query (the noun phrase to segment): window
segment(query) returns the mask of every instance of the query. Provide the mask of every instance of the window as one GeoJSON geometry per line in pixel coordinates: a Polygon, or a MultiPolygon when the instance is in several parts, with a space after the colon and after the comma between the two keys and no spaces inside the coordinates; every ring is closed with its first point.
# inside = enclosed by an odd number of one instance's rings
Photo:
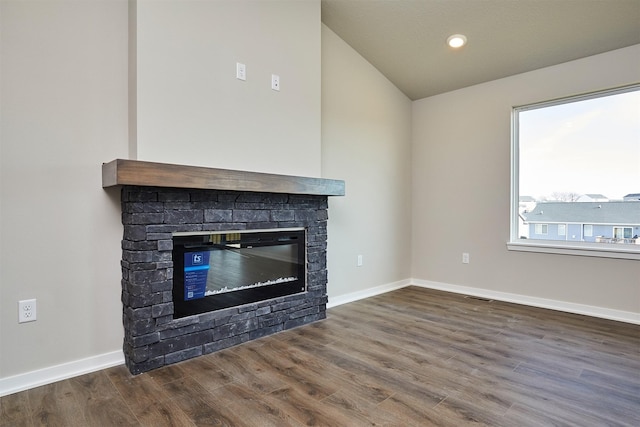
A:
{"type": "Polygon", "coordinates": [[[548,225],[546,224],[535,224],[535,234],[540,235],[546,235],[548,232],[548,225]]]}
{"type": "Polygon", "coordinates": [[[558,235],[561,236],[565,236],[566,234],[566,225],[564,224],[559,224],[558,227],[558,235]]]}
{"type": "Polygon", "coordinates": [[[584,227],[584,236],[587,237],[592,237],[593,235],[593,225],[589,224],[585,224],[584,227]]]}
{"type": "Polygon", "coordinates": [[[511,234],[508,249],[517,250],[640,259],[640,137],[640,84],[621,88],[513,108],[512,121],[512,193],[511,234]],[[557,234],[554,225],[549,235],[548,224],[557,224],[557,234]],[[525,209],[521,200],[527,200],[525,209]]]}
{"type": "Polygon", "coordinates": [[[613,232],[613,237],[616,239],[630,239],[632,238],[633,228],[631,227],[614,227],[613,232]]]}

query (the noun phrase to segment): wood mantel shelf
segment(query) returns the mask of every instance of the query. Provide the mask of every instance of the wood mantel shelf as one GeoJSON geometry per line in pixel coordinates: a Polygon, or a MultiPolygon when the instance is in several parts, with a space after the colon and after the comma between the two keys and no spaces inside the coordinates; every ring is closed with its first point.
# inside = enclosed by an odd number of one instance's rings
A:
{"type": "Polygon", "coordinates": [[[120,185],[126,185],[179,188],[226,190],[334,196],[345,196],[345,181],[320,178],[303,177],[211,168],[121,159],[117,159],[102,165],[102,187],[106,188],[120,185]]]}

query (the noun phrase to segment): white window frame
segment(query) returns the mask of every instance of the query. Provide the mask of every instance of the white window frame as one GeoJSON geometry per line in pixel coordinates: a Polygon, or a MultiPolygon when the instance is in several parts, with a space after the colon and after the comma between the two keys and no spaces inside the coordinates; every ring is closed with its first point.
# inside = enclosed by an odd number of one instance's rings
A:
{"type": "Polygon", "coordinates": [[[576,241],[521,239],[518,233],[519,205],[519,141],[518,114],[523,111],[565,104],[571,102],[580,101],[640,90],[640,83],[622,87],[531,104],[513,107],[511,117],[511,189],[510,238],[507,244],[507,250],[530,252],[587,256],[610,258],[640,260],[640,245],[617,245],[576,241]]]}

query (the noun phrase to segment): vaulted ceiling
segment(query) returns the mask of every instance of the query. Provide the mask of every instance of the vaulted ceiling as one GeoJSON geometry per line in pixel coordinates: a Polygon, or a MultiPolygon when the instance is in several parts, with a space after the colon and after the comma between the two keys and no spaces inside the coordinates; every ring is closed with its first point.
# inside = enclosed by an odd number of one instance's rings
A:
{"type": "Polygon", "coordinates": [[[322,21],[373,65],[411,99],[418,99],[484,82],[565,62],[640,43],[640,0],[322,0],[322,21]],[[464,34],[468,39],[467,45],[457,51],[446,45],[447,37],[456,33],[464,34]]]}

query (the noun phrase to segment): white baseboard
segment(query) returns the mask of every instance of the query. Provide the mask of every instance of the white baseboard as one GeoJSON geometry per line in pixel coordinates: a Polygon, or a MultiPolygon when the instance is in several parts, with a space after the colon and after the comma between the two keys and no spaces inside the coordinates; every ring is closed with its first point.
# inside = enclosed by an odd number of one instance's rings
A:
{"type": "Polygon", "coordinates": [[[411,280],[407,279],[400,281],[391,283],[347,294],[334,297],[329,297],[327,305],[327,308],[329,308],[370,297],[388,292],[408,286],[411,284],[411,280]]]}
{"type": "Polygon", "coordinates": [[[124,356],[122,351],[116,351],[107,353],[50,367],[5,378],[0,378],[0,397],[33,388],[92,372],[123,364],[124,362],[124,356]]]}
{"type": "Polygon", "coordinates": [[[416,279],[410,279],[411,284],[416,286],[479,297],[542,308],[595,317],[635,324],[640,324],[640,313],[630,312],[567,302],[509,293],[488,290],[484,289],[416,279]]]}

